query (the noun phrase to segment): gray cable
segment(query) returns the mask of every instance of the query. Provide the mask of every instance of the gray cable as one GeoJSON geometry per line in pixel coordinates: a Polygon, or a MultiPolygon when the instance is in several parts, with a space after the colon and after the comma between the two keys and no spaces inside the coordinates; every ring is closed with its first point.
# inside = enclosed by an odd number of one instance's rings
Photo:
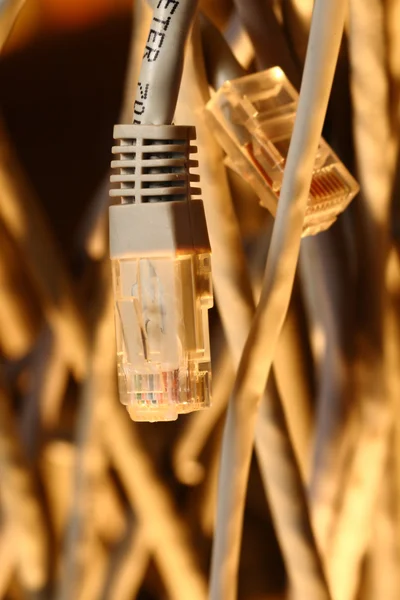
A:
{"type": "Polygon", "coordinates": [[[237,60],[225,39],[218,29],[207,17],[201,14],[199,20],[204,58],[205,65],[208,79],[212,86],[217,90],[228,80],[235,79],[246,75],[247,73],[237,60]]]}
{"type": "Polygon", "coordinates": [[[159,0],[155,6],[150,28],[144,51],[134,106],[133,124],[168,124],[172,123],[179,91],[183,67],[185,43],[189,33],[195,13],[198,0],[159,0]]]}
{"type": "Polygon", "coordinates": [[[300,83],[299,73],[295,63],[283,31],[276,17],[273,6],[272,0],[233,0],[242,22],[254,47],[258,66],[260,69],[265,69],[279,65],[294,86],[299,89],[300,83]]]}
{"type": "MultiPolygon", "coordinates": [[[[286,165],[260,300],[239,368],[232,399],[229,406],[223,439],[217,513],[217,525],[212,559],[210,599],[215,600],[233,600],[236,596],[236,586],[246,486],[251,458],[258,407],[264,391],[279,336],[288,307],[297,263],[304,218],[315,158],[328,102],[341,40],[347,4],[346,0],[315,0],[311,30],[296,119],[286,165]]],[[[320,592],[314,598],[330,598],[325,582],[321,581],[320,592]]]]}

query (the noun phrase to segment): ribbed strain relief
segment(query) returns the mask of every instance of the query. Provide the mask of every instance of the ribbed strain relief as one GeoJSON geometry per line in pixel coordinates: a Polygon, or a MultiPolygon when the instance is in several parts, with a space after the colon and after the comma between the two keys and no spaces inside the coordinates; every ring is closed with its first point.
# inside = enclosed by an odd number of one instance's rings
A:
{"type": "Polygon", "coordinates": [[[195,127],[167,125],[141,125],[125,124],[114,126],[114,139],[118,140],[117,145],[113,146],[112,152],[117,158],[110,163],[114,172],[111,176],[110,181],[117,186],[110,190],[110,197],[120,197],[122,203],[133,203],[162,202],[175,200],[188,200],[193,196],[200,195],[201,189],[191,187],[192,182],[199,182],[199,176],[190,173],[190,169],[198,167],[198,161],[190,159],[190,155],[197,152],[197,147],[191,145],[191,141],[196,139],[195,127]]]}

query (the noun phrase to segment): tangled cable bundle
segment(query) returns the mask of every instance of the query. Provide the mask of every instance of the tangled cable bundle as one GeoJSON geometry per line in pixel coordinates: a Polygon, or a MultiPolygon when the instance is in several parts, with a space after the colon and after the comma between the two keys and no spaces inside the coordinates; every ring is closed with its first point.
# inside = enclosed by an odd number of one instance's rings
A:
{"type": "Polygon", "coordinates": [[[400,342],[399,181],[400,1],[320,0],[201,0],[122,0],[118,3],[65,3],[3,0],[0,10],[0,600],[78,600],[398,600],[400,592],[399,450],[400,342]]]}

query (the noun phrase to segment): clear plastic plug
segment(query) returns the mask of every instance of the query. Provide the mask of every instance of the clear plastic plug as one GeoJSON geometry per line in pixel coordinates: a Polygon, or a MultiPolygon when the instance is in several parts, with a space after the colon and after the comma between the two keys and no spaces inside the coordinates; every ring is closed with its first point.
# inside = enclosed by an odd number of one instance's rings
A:
{"type": "Polygon", "coordinates": [[[132,419],[136,421],[164,421],[175,420],[180,413],[186,413],[210,406],[211,376],[208,319],[208,310],[213,304],[210,253],[189,253],[163,257],[149,256],[113,259],[112,264],[115,304],[116,334],[120,401],[126,405],[132,419]]]}
{"type": "MultiPolygon", "coordinates": [[[[219,142],[227,154],[226,163],[251,185],[260,199],[260,203],[275,216],[298,102],[298,94],[279,67],[275,67],[266,71],[225,82],[208,103],[207,108],[208,121],[219,142]]],[[[304,223],[303,236],[315,234],[328,228],[346,207],[359,190],[358,184],[326,142],[322,138],[315,161],[314,171],[304,223]]]]}

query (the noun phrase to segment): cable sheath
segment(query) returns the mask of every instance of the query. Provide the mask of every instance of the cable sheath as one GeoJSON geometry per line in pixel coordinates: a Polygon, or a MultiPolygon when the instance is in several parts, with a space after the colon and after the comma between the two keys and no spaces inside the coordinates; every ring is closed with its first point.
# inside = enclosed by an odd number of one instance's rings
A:
{"type": "Polygon", "coordinates": [[[342,35],[347,4],[346,0],[316,0],[313,15],[306,60],[297,113],[284,176],[260,300],[240,364],[233,394],[229,405],[223,439],[217,511],[217,522],[212,559],[210,593],[211,600],[233,600],[236,596],[236,586],[232,584],[237,578],[244,506],[258,407],[266,385],[276,346],[288,307],[299,253],[302,228],[315,157],[321,133],[330,93],[342,35]]]}
{"type": "Polygon", "coordinates": [[[184,54],[184,48],[193,20],[197,5],[197,0],[159,0],[155,6],[149,32],[144,51],[134,105],[133,124],[152,124],[159,125],[172,123],[179,91],[183,68],[184,54]]]}

